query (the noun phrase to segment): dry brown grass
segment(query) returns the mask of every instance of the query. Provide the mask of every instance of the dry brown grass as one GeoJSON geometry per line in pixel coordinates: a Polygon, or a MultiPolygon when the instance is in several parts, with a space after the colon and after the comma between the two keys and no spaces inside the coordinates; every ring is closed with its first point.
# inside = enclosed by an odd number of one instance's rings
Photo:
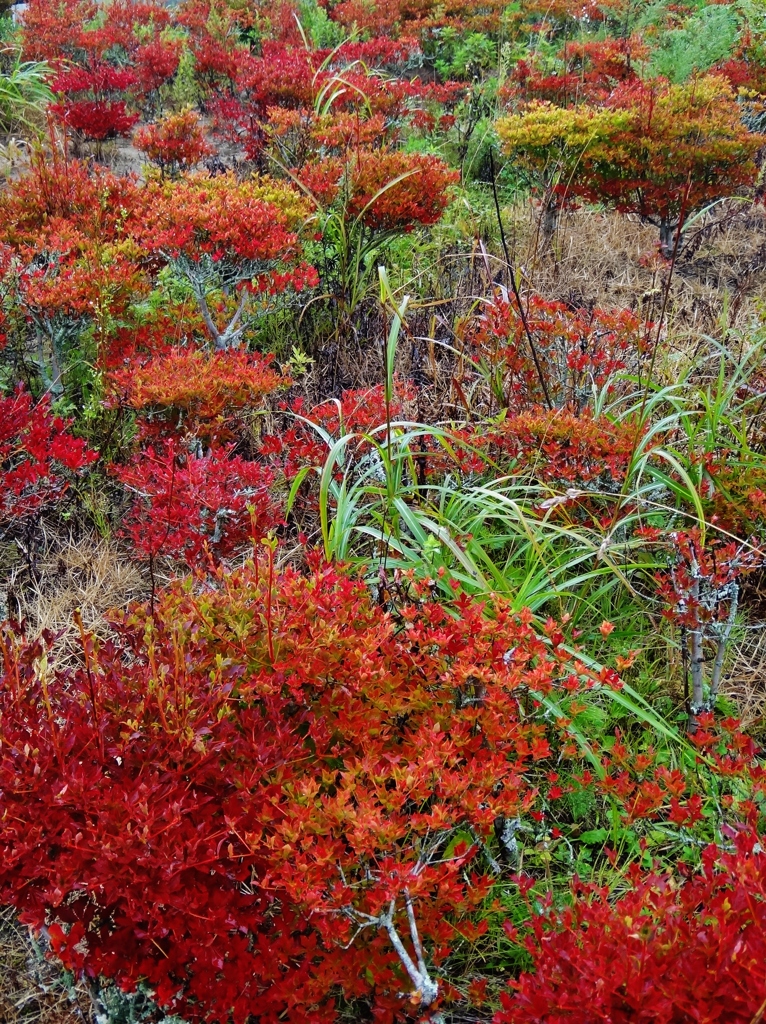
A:
{"type": "Polygon", "coordinates": [[[761,736],[766,730],[766,624],[757,623],[754,627],[746,629],[744,635],[733,648],[726,673],[721,686],[723,694],[734,701],[744,729],[761,736]]]}
{"type": "Polygon", "coordinates": [[[75,612],[79,610],[84,627],[98,636],[106,636],[109,631],[106,613],[112,609],[121,609],[131,602],[145,596],[145,585],[137,565],[115,545],[103,539],[86,535],[78,539],[69,538],[51,545],[50,554],[36,566],[34,578],[30,580],[27,573],[19,567],[11,574],[9,590],[15,592],[18,618],[26,620],[28,632],[35,636],[47,630],[56,637],[50,657],[60,666],[77,658],[79,649],[79,630],[75,620],[75,612]]]}
{"type": "MultiPolygon", "coordinates": [[[[584,208],[561,216],[556,235],[546,244],[539,235],[535,213],[530,206],[514,208],[510,214],[513,226],[513,258],[523,264],[528,285],[550,298],[561,298],[581,305],[623,306],[641,310],[651,316],[666,280],[666,270],[658,269],[653,258],[658,242],[657,229],[630,216],[584,208]]],[[[766,297],[766,209],[731,202],[693,223],[684,234],[671,284],[670,305],[674,319],[688,329],[707,330],[719,322],[721,309],[727,305],[730,326],[735,326],[757,310],[758,303],[766,297]]]]}
{"type": "Polygon", "coordinates": [[[91,1000],[83,985],[70,985],[63,972],[53,964],[46,960],[31,938],[27,929],[19,925],[11,910],[0,910],[0,1021],[4,1024],[81,1024],[92,1020],[91,1000]]]}

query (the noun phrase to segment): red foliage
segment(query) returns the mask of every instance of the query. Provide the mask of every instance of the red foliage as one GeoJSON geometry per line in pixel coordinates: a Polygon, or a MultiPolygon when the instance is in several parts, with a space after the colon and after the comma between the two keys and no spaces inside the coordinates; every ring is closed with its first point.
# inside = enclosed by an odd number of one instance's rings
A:
{"type": "Polygon", "coordinates": [[[124,235],[123,230],[136,206],[140,191],[133,177],[116,175],[99,166],[91,168],[81,162],[69,160],[54,150],[53,156],[45,157],[41,152],[33,157],[29,172],[11,183],[0,196],[0,237],[9,244],[34,250],[58,247],[49,243],[51,237],[64,232],[74,232],[95,243],[118,242],[124,235]]]}
{"type": "MultiPolygon", "coordinates": [[[[423,102],[454,102],[464,87],[449,83],[442,85],[407,79],[407,61],[418,48],[412,40],[397,41],[376,39],[361,43],[347,43],[331,53],[264,40],[262,56],[243,58],[237,78],[237,96],[220,99],[214,103],[217,131],[245,146],[249,159],[258,159],[263,145],[262,128],[267,120],[272,123],[294,111],[301,111],[305,120],[324,120],[328,139],[332,137],[332,125],[338,116],[354,117],[364,133],[364,122],[377,115],[386,119],[386,130],[375,138],[376,143],[394,135],[401,119],[413,116],[412,105],[421,106],[423,102]],[[321,118],[314,112],[317,99],[322,93],[333,96],[332,111],[325,110],[321,118]],[[386,66],[396,70],[395,78],[387,76],[369,66],[368,61],[375,67],[386,66]]],[[[318,156],[326,155],[326,151],[316,146],[313,153],[318,156]]],[[[329,146],[336,150],[339,144],[334,139],[329,146]]]]}
{"type": "Polygon", "coordinates": [[[52,105],[51,110],[60,118],[61,122],[87,140],[103,141],[117,137],[129,135],[138,120],[138,114],[128,114],[125,101],[74,101],[65,105],[52,105]]]}
{"type": "Polygon", "coordinates": [[[76,60],[85,45],[85,26],[95,18],[99,11],[98,0],[59,0],[53,4],[50,0],[28,0],[22,16],[21,43],[26,58],[34,60],[58,61],[63,57],[76,60]]]}
{"type": "Polygon", "coordinates": [[[129,134],[138,119],[138,114],[128,113],[125,100],[114,98],[120,93],[135,85],[138,81],[132,71],[119,69],[102,62],[95,62],[89,67],[77,67],[59,72],[52,83],[53,92],[63,93],[67,97],[64,103],[51,105],[51,110],[62,122],[84,138],[99,141],[129,134]]]}
{"type": "Polygon", "coordinates": [[[368,227],[378,230],[393,231],[406,231],[417,225],[425,226],[435,223],[441,216],[449,201],[448,187],[459,182],[459,173],[451,170],[442,160],[434,156],[382,150],[368,153],[359,151],[352,172],[352,188],[348,210],[351,217],[359,216],[368,227]]]}
{"type": "Polygon", "coordinates": [[[167,170],[171,173],[192,169],[206,157],[212,155],[214,151],[205,138],[199,116],[192,110],[185,110],[177,114],[168,115],[156,123],[139,128],[134,137],[134,145],[146,154],[149,160],[158,165],[163,171],[167,170]]]}
{"type": "Polygon", "coordinates": [[[116,318],[124,316],[131,305],[149,289],[145,254],[125,231],[137,193],[135,183],[130,177],[120,178],[100,168],[89,169],[83,164],[72,162],[54,151],[52,158],[34,155],[29,173],[16,181],[0,196],[0,236],[14,256],[5,281],[12,285],[16,310],[47,333],[74,326],[74,321],[90,320],[98,324],[97,343],[102,343],[116,318]]]}
{"type": "Polygon", "coordinates": [[[502,995],[503,1008],[494,1018],[495,1024],[671,1024],[682,1021],[724,1021],[728,1024],[749,1024],[758,1019],[766,998],[766,980],[760,966],[766,954],[766,859],[759,836],[749,830],[737,833],[727,826],[725,830],[734,847],[729,853],[710,845],[703,853],[703,871],[680,885],[667,875],[649,874],[642,878],[637,868],[629,873],[630,891],[612,903],[606,890],[595,886],[574,884],[571,907],[559,913],[547,912],[542,918],[533,910],[531,917],[531,936],[525,944],[534,962],[535,974],[526,973],[510,985],[514,994],[502,995]]]}
{"type": "MultiPolygon", "coordinates": [[[[204,255],[229,263],[266,262],[287,259],[296,252],[296,236],[289,228],[302,204],[296,195],[293,200],[293,216],[266,198],[269,189],[256,181],[238,182],[232,174],[213,177],[198,175],[173,183],[148,185],[142,194],[144,214],[140,235],[149,249],[176,257],[182,255],[197,263],[204,255]]],[[[275,198],[284,197],[288,190],[275,188],[275,198]]]]}
{"type": "Polygon", "coordinates": [[[69,431],[72,422],[52,415],[49,396],[45,396],[37,402],[22,387],[12,395],[0,398],[0,530],[21,525],[26,518],[58,500],[69,487],[68,470],[70,474],[85,467],[97,458],[97,454],[89,449],[84,440],[73,437],[69,431]]]}
{"type": "Polygon", "coordinates": [[[137,87],[142,93],[147,94],[155,91],[163,84],[171,79],[176,72],[178,67],[182,46],[180,40],[169,40],[155,39],[135,49],[133,66],[137,81],[137,87]]]}
{"type": "Polygon", "coordinates": [[[263,41],[262,57],[245,59],[237,76],[237,87],[250,108],[259,116],[265,115],[266,109],[271,106],[279,106],[289,108],[313,105],[316,88],[314,77],[321,64],[321,55],[301,47],[291,47],[269,41],[263,41]]]}
{"type": "Polygon", "coordinates": [[[569,406],[578,411],[590,397],[593,387],[603,386],[610,377],[649,351],[651,324],[644,323],[629,309],[573,308],[561,302],[551,302],[534,293],[524,300],[526,327],[514,300],[503,294],[487,305],[481,315],[464,326],[463,335],[475,364],[492,376],[499,376],[502,386],[503,406],[513,409],[530,401],[535,405],[544,397],[527,335],[528,327],[547,387],[548,396],[561,406],[569,406]]]}
{"type": "Polygon", "coordinates": [[[742,575],[751,572],[763,563],[763,553],[756,546],[735,541],[723,542],[717,537],[705,542],[697,527],[686,531],[675,531],[670,537],[675,563],[670,572],[659,577],[659,590],[667,605],[666,615],[689,629],[698,629],[707,623],[721,621],[729,615],[730,588],[742,575]]]}
{"type": "MultiPolygon", "coordinates": [[[[587,154],[584,179],[573,190],[587,199],[612,203],[620,212],[632,212],[668,231],[706,203],[753,184],[758,176],[754,156],[763,143],[763,136],[748,131],[741,119],[742,112],[727,80],[709,74],[679,87],[663,82],[623,82],[613,91],[608,104],[616,111],[625,111],[630,118],[628,128],[601,146],[601,151],[587,154]]],[[[667,256],[672,248],[672,238],[661,234],[662,253],[667,256]]]]}
{"type": "Polygon", "coordinates": [[[67,95],[85,92],[92,93],[99,97],[109,93],[120,92],[130,88],[137,82],[132,71],[118,68],[103,62],[97,62],[89,67],[74,67],[59,71],[51,82],[51,87],[54,92],[67,95]]]}
{"type": "MultiPolygon", "coordinates": [[[[291,412],[317,425],[335,439],[346,434],[367,434],[385,424],[387,420],[384,386],[380,385],[370,388],[345,390],[339,399],[328,400],[306,411],[302,399],[295,400],[290,407],[291,412]]],[[[287,428],[263,437],[260,454],[270,458],[288,480],[293,479],[304,466],[321,466],[327,457],[327,447],[315,430],[299,420],[295,420],[287,428]]],[[[393,421],[401,417],[404,403],[415,397],[410,383],[397,380],[389,412],[393,421]]],[[[352,458],[369,451],[370,445],[360,437],[347,451],[352,458]]]]}
{"type": "Polygon", "coordinates": [[[148,318],[143,317],[128,326],[118,326],[107,348],[102,354],[102,366],[106,371],[129,370],[129,377],[142,365],[154,358],[169,355],[179,347],[187,345],[191,340],[205,336],[205,326],[195,301],[190,297],[180,301],[170,302],[160,310],[154,310],[148,318]]]}
{"type": "Polygon", "coordinates": [[[435,223],[441,216],[449,202],[449,188],[459,180],[459,176],[437,157],[388,149],[369,149],[359,148],[344,162],[337,157],[306,164],[298,175],[321,205],[329,205],[340,195],[344,201],[346,218],[351,219],[359,218],[366,227],[380,231],[402,232],[435,223]]]}
{"type": "MultiPolygon", "coordinates": [[[[545,643],[531,630],[528,617],[497,603],[487,617],[482,606],[460,598],[456,615],[437,603],[406,603],[391,617],[372,602],[366,587],[333,568],[317,565],[307,579],[288,569],[277,575],[272,561],[177,586],[115,626],[118,640],[99,646],[85,635],[81,666],[55,675],[45,665],[40,647],[3,633],[4,677],[0,692],[0,783],[6,812],[0,820],[0,898],[18,908],[26,924],[48,928],[60,956],[72,967],[112,978],[129,989],[143,979],[161,1003],[193,1021],[230,1018],[240,1024],[252,1013],[264,1024],[307,1013],[318,1024],[335,1020],[334,998],[369,999],[384,1023],[402,1012],[402,992],[418,988],[392,947],[393,933],[411,950],[407,909],[410,905],[427,975],[470,930],[490,885],[470,834],[489,840],[497,816],[513,816],[534,805],[537,767],[557,742],[558,724],[537,724],[521,713],[520,691],[550,692],[558,680],[588,686],[583,669],[572,670],[556,639],[545,643]]],[[[426,991],[412,992],[413,1011],[426,991]]]]}
{"type": "Polygon", "coordinates": [[[105,311],[104,304],[108,304],[109,313],[113,318],[124,315],[129,306],[148,291],[148,282],[139,265],[140,256],[130,244],[122,246],[104,245],[98,251],[84,238],[73,235],[50,236],[50,241],[59,243],[58,255],[50,255],[46,261],[41,254],[29,263],[19,275],[18,298],[26,312],[38,318],[49,320],[59,315],[72,318],[92,318],[105,311]]]}
{"type": "Polygon", "coordinates": [[[171,15],[166,5],[159,0],[111,0],[103,12],[103,23],[94,28],[92,34],[97,37],[102,51],[118,48],[133,60],[139,47],[137,29],[150,30],[157,35],[171,23],[171,15]]]}
{"type": "Polygon", "coordinates": [[[507,417],[499,427],[492,427],[471,438],[474,446],[485,452],[507,472],[507,459],[512,459],[513,473],[529,473],[534,480],[564,485],[598,485],[610,489],[622,481],[641,436],[632,422],[615,423],[605,418],[594,418],[587,411],[578,415],[566,410],[537,409],[507,417]]]}
{"type": "Polygon", "coordinates": [[[230,88],[236,79],[243,61],[247,59],[248,51],[240,43],[240,28],[252,24],[253,13],[245,3],[237,10],[225,0],[186,0],[178,8],[175,17],[177,23],[186,27],[189,32],[189,45],[195,59],[195,71],[212,89],[230,88]]]}
{"type": "Polygon", "coordinates": [[[504,0],[484,0],[481,4],[467,5],[461,0],[378,0],[374,3],[369,3],[364,0],[327,0],[323,5],[329,9],[333,19],[350,28],[354,26],[365,35],[377,36],[402,34],[406,36],[422,35],[427,36],[439,28],[447,26],[460,30],[486,32],[497,32],[500,26],[500,19],[507,6],[504,0]]]}
{"type": "Polygon", "coordinates": [[[551,102],[561,106],[575,105],[579,102],[602,103],[607,101],[613,89],[620,83],[639,80],[634,65],[648,56],[648,49],[640,38],[630,37],[625,39],[609,39],[601,41],[568,43],[561,55],[562,67],[555,73],[538,70],[533,63],[519,61],[500,93],[503,99],[529,101],[538,100],[551,102]]]}
{"type": "Polygon", "coordinates": [[[165,557],[184,559],[190,566],[199,563],[206,551],[218,558],[229,556],[249,543],[258,541],[281,521],[280,511],[270,492],[273,474],[268,468],[233,455],[230,448],[215,448],[201,456],[194,455],[171,439],[158,450],[150,446],[138,453],[127,467],[112,466],[112,472],[122,483],[138,495],[126,517],[126,531],[137,553],[148,558],[165,557]]]}
{"type": "Polygon", "coordinates": [[[217,353],[209,356],[198,350],[187,348],[170,352],[141,365],[133,365],[110,374],[110,382],[120,401],[145,417],[143,429],[148,434],[159,436],[176,433],[193,436],[207,441],[224,439],[232,430],[231,420],[236,412],[256,407],[263,397],[288,384],[289,380],[278,373],[266,358],[241,352],[217,353]]]}

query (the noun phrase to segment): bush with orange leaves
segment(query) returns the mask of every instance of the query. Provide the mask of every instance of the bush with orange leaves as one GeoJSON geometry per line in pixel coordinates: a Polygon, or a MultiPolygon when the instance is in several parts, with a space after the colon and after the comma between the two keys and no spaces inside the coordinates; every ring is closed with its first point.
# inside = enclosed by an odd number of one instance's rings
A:
{"type": "Polygon", "coordinates": [[[268,358],[243,352],[222,352],[208,355],[200,350],[185,348],[157,356],[144,365],[133,365],[110,374],[111,404],[120,403],[138,413],[142,420],[141,432],[144,436],[163,437],[170,435],[190,436],[209,444],[232,437],[232,420],[237,413],[256,406],[265,396],[290,383],[288,379],[277,372],[268,358]]]}
{"type": "Polygon", "coordinates": [[[451,170],[439,157],[390,149],[376,149],[360,147],[353,152],[347,162],[336,158],[315,161],[306,165],[299,173],[299,177],[321,205],[327,207],[338,201],[342,204],[344,219],[351,221],[356,220],[372,231],[398,233],[412,231],[415,227],[432,225],[441,217],[450,200],[449,188],[459,181],[459,173],[451,170]]]}
{"type": "Polygon", "coordinates": [[[135,134],[134,143],[137,148],[146,154],[147,158],[159,167],[163,175],[167,173],[172,176],[186,170],[190,170],[214,153],[214,148],[206,140],[198,113],[190,109],[186,109],[176,114],[171,114],[152,124],[141,127],[135,134]]]}
{"type": "Polygon", "coordinates": [[[135,234],[155,257],[170,264],[191,286],[212,344],[219,351],[238,346],[248,324],[247,307],[251,291],[279,292],[291,286],[299,290],[314,283],[315,275],[300,259],[300,247],[296,230],[308,214],[308,204],[293,186],[259,176],[240,182],[232,173],[216,177],[196,173],[176,181],[150,182],[141,194],[142,220],[135,234]],[[213,295],[238,296],[238,302],[225,327],[216,322],[210,300],[213,295]]]}

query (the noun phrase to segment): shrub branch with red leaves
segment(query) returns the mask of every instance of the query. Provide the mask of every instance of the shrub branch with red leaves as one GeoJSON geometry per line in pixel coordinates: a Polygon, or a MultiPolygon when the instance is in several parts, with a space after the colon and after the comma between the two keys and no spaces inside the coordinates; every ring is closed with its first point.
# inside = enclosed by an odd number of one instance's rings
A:
{"type": "Polygon", "coordinates": [[[196,174],[177,181],[148,184],[141,195],[142,222],[137,233],[142,243],[154,254],[170,263],[191,285],[211,341],[217,352],[237,347],[248,325],[247,308],[251,294],[276,294],[290,287],[301,290],[317,283],[315,270],[300,262],[296,230],[308,213],[305,202],[292,187],[263,178],[240,181],[230,174],[213,177],[196,174]],[[228,312],[228,322],[221,328],[210,306],[211,294],[217,292],[237,302],[228,312]]]}
{"type": "Polygon", "coordinates": [[[36,403],[29,392],[20,387],[14,394],[0,398],[0,535],[21,529],[28,519],[58,501],[67,490],[72,475],[89,465],[97,458],[97,454],[89,449],[85,441],[73,436],[70,431],[72,423],[52,414],[49,396],[45,396],[36,403]]]}
{"type": "Polygon", "coordinates": [[[223,571],[172,586],[150,609],[138,609],[114,625],[117,639],[100,644],[84,633],[81,664],[59,673],[46,664],[43,644],[2,632],[3,684],[0,688],[0,788],[7,813],[0,820],[0,894],[33,928],[47,928],[60,958],[74,970],[111,978],[128,990],[143,980],[159,1003],[194,1021],[229,1018],[241,1024],[252,1014],[265,1024],[308,1012],[317,1024],[335,1020],[335,997],[371,1002],[379,1019],[391,1022],[402,1010],[402,993],[411,993],[413,1011],[436,1004],[442,992],[438,971],[463,933],[474,934],[497,860],[485,855],[497,823],[534,809],[540,770],[553,751],[570,742],[566,721],[525,715],[521,694],[586,689],[596,682],[561,649],[558,630],[538,638],[527,616],[496,602],[489,617],[482,605],[460,597],[455,610],[414,596],[390,615],[372,602],[367,588],[338,569],[317,563],[307,576],[277,569],[271,548],[267,558],[233,573],[223,571]]]}
{"type": "MultiPolygon", "coordinates": [[[[751,1024],[761,1018],[766,1000],[766,981],[760,966],[766,953],[766,860],[761,839],[753,829],[736,830],[727,826],[728,851],[711,844],[703,853],[703,871],[679,885],[674,877],[658,873],[642,874],[637,865],[628,873],[629,891],[612,902],[606,889],[574,882],[571,906],[557,914],[548,907],[542,916],[533,909],[530,919],[531,933],[524,943],[536,970],[511,983],[512,992],[502,996],[503,1008],[493,1019],[495,1024],[666,1024],[693,1020],[731,1024],[751,1024]]],[[[508,928],[511,939],[519,942],[517,930],[508,928]]]]}

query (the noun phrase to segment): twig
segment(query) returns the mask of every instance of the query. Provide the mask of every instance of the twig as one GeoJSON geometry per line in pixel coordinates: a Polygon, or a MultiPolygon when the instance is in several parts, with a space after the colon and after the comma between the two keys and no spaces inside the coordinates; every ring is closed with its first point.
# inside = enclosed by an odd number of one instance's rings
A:
{"type": "Polygon", "coordinates": [[[511,287],[533,359],[547,407],[552,410],[553,406],[537,350],[531,332],[526,314],[524,309],[513,266],[511,262],[503,225],[497,190],[494,160],[491,146],[489,152],[491,182],[495,208],[499,227],[501,242],[511,283],[511,287]]]}

